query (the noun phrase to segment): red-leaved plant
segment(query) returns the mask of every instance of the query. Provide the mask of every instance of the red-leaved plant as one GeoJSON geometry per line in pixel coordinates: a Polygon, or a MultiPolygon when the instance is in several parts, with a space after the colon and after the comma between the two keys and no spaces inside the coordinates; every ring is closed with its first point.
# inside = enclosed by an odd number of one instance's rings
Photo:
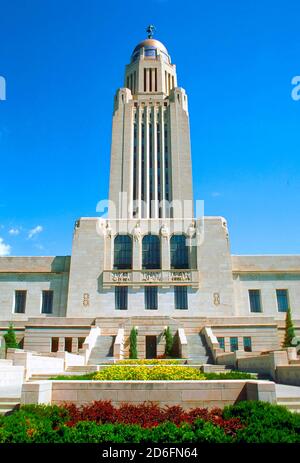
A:
{"type": "Polygon", "coordinates": [[[218,408],[210,410],[206,408],[194,408],[189,410],[185,410],[179,405],[160,407],[157,403],[147,402],[137,404],[123,403],[118,408],[113,406],[111,401],[96,401],[91,404],[83,405],[78,407],[74,404],[67,403],[63,407],[67,409],[70,418],[66,425],[73,426],[80,421],[94,421],[101,424],[108,423],[137,424],[145,428],[156,426],[166,421],[174,423],[178,426],[183,423],[193,424],[196,419],[200,418],[224,429],[226,434],[234,436],[239,428],[243,427],[239,418],[224,419],[222,409],[218,408]]]}

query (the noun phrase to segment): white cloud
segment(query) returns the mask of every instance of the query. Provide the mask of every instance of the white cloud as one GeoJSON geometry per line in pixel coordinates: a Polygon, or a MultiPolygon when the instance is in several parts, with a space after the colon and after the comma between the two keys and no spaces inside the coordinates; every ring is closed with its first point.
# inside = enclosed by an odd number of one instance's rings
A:
{"type": "Polygon", "coordinates": [[[211,196],[212,194],[212,197],[217,197],[221,196],[221,193],[219,192],[212,192],[211,196]]]}
{"type": "Polygon", "coordinates": [[[28,239],[30,239],[34,237],[36,235],[42,232],[43,231],[43,227],[40,225],[39,225],[35,227],[29,231],[28,235],[28,239]]]}
{"type": "Polygon", "coordinates": [[[3,239],[4,238],[0,238],[0,255],[1,257],[10,255],[11,250],[11,246],[5,243],[3,239]]]}
{"type": "Polygon", "coordinates": [[[15,235],[13,236],[19,235],[20,231],[18,228],[12,228],[9,230],[9,234],[11,235],[15,235]]]}

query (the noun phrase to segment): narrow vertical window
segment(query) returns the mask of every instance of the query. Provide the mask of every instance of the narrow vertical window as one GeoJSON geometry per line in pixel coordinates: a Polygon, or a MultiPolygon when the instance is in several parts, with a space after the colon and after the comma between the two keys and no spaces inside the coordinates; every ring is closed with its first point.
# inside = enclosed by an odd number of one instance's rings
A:
{"type": "Polygon", "coordinates": [[[252,289],[254,290],[249,290],[250,309],[250,311],[254,313],[258,313],[262,312],[261,299],[260,290],[252,289]]]}
{"type": "Polygon", "coordinates": [[[145,302],[145,309],[148,310],[157,310],[158,308],[158,287],[156,286],[145,286],[144,288],[145,302]]]}
{"type": "Polygon", "coordinates": [[[142,161],[141,170],[142,170],[141,175],[141,198],[143,202],[145,198],[145,178],[146,172],[145,153],[145,126],[144,121],[141,126],[141,136],[142,140],[141,147],[141,163],[142,161]]]}
{"type": "Polygon", "coordinates": [[[26,302],[27,292],[26,290],[16,290],[15,292],[15,296],[14,313],[25,313],[26,302]]]}
{"type": "Polygon", "coordinates": [[[149,180],[150,200],[150,217],[153,217],[152,211],[153,191],[154,187],[153,176],[154,169],[153,168],[154,163],[153,156],[153,131],[152,124],[150,121],[149,128],[149,180]]]}
{"type": "Polygon", "coordinates": [[[134,122],[133,133],[133,140],[134,138],[133,147],[133,200],[136,201],[137,197],[137,126],[136,122],[134,122]]]}
{"type": "Polygon", "coordinates": [[[251,337],[243,337],[243,341],[244,351],[247,352],[252,352],[252,342],[251,337]]]}
{"type": "Polygon", "coordinates": [[[146,88],[146,68],[144,68],[144,91],[145,93],[147,89],[146,88]]]}
{"type": "Polygon", "coordinates": [[[132,238],[128,235],[117,235],[114,240],[114,269],[132,269],[132,238]]]}
{"type": "Polygon", "coordinates": [[[173,235],[170,241],[171,263],[171,269],[189,269],[188,247],[186,244],[186,235],[173,235]]]}
{"type": "Polygon", "coordinates": [[[127,310],[128,306],[128,287],[126,286],[119,286],[115,287],[115,309],[118,310],[127,310]]]}
{"type": "MultiPolygon", "coordinates": [[[[158,189],[157,193],[158,203],[160,203],[161,199],[161,141],[160,137],[161,135],[160,123],[157,123],[156,131],[157,145],[157,189],[158,189]]],[[[161,205],[159,208],[159,217],[161,217],[161,205]]]]}
{"type": "Polygon", "coordinates": [[[152,91],[152,77],[153,73],[152,72],[152,68],[150,68],[148,69],[149,75],[149,89],[151,93],[152,91]]]}
{"type": "Polygon", "coordinates": [[[51,314],[53,311],[53,291],[51,290],[45,290],[43,291],[42,292],[42,308],[41,313],[46,314],[51,314]]]}
{"type": "Polygon", "coordinates": [[[233,352],[237,351],[238,349],[238,337],[230,337],[230,351],[233,352]]]}
{"type": "Polygon", "coordinates": [[[67,337],[66,339],[65,337],[65,351],[71,353],[72,353],[72,338],[67,337]]]}
{"type": "Polygon", "coordinates": [[[186,310],[189,308],[188,307],[187,286],[174,286],[175,305],[175,309],[180,310],[186,310]]]}
{"type": "Polygon", "coordinates": [[[51,352],[58,352],[59,346],[59,338],[55,337],[54,337],[52,338],[51,339],[51,352]]]}
{"type": "Polygon", "coordinates": [[[143,237],[142,244],[142,265],[143,269],[160,269],[161,265],[160,239],[157,235],[148,234],[143,237]]]}
{"type": "Polygon", "coordinates": [[[157,68],[155,68],[155,92],[157,92],[157,68]]]}
{"type": "Polygon", "coordinates": [[[225,338],[223,337],[217,337],[218,343],[219,343],[219,347],[224,350],[225,350],[225,338]]]}
{"type": "Polygon", "coordinates": [[[277,290],[276,291],[277,300],[278,310],[280,312],[287,312],[287,311],[289,307],[289,303],[288,290],[284,289],[279,289],[277,290]]]}

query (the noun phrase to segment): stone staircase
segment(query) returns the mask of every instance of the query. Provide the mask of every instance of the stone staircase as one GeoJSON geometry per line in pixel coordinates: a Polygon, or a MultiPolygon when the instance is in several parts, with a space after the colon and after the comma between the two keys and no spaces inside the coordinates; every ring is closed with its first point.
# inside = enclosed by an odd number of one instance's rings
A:
{"type": "Polygon", "coordinates": [[[225,365],[210,364],[208,363],[206,364],[205,364],[201,367],[201,371],[205,373],[229,373],[232,371],[231,368],[225,365]]]}
{"type": "Polygon", "coordinates": [[[20,398],[0,398],[0,415],[6,415],[19,408],[20,404],[20,398]]]}
{"type": "Polygon", "coordinates": [[[187,341],[188,358],[188,363],[192,363],[203,364],[212,363],[212,359],[210,351],[206,344],[204,336],[200,334],[190,334],[186,335],[187,341]]]}
{"type": "Polygon", "coordinates": [[[282,397],[277,399],[277,404],[280,405],[287,407],[290,411],[298,413],[300,413],[300,397],[282,397]]]}
{"type": "Polygon", "coordinates": [[[287,385],[277,384],[276,385],[276,392],[277,404],[280,405],[287,407],[290,411],[297,413],[300,413],[300,387],[287,385]]]}
{"type": "Polygon", "coordinates": [[[95,365],[103,363],[112,363],[114,359],[113,354],[113,349],[115,338],[117,336],[111,335],[102,336],[100,335],[97,339],[94,347],[91,352],[88,362],[89,365],[95,365]]]}

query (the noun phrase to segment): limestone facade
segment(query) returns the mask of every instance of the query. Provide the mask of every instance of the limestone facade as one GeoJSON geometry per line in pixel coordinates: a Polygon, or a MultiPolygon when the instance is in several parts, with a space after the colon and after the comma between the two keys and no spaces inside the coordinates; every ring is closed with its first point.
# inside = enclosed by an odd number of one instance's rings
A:
{"type": "Polygon", "coordinates": [[[0,257],[0,334],[6,331],[11,320],[25,349],[46,353],[54,350],[78,352],[92,325],[100,326],[103,335],[116,335],[119,328],[124,327],[126,340],[132,326],[139,326],[140,357],[145,354],[144,336],[151,333],[157,337],[158,354],[163,353],[161,336],[165,326],[171,326],[174,332],[181,327],[188,334],[199,333],[204,326],[209,326],[224,345],[225,352],[232,350],[233,338],[240,350],[245,347],[245,338],[251,338],[252,351],[258,352],[278,348],[282,340],[285,315],[278,298],[284,298],[291,309],[296,328],[300,333],[300,255],[288,256],[231,256],[227,223],[223,217],[194,218],[188,106],[186,92],[177,85],[176,68],[163,44],[150,38],[137,46],[125,71],[125,87],[118,90],[114,100],[109,197],[109,218],[80,218],[75,224],[71,256],[39,257],[0,257]],[[115,268],[116,238],[121,235],[129,237],[132,257],[128,268],[115,268]],[[184,236],[187,255],[186,267],[175,268],[172,264],[172,238],[179,234],[184,236]],[[159,266],[150,268],[144,266],[144,240],[149,234],[155,236],[158,243],[159,266]],[[157,307],[151,310],[144,304],[148,287],[154,287],[157,295],[157,307]],[[126,288],[127,310],[119,310],[116,305],[116,295],[120,288],[126,288]],[[177,308],[175,302],[175,293],[180,286],[186,293],[186,306],[177,308]],[[183,214],[174,206],[169,208],[165,201],[189,204],[183,214]],[[255,292],[256,310],[251,309],[250,292],[255,292]],[[18,296],[22,299],[16,311],[18,296]]]}

